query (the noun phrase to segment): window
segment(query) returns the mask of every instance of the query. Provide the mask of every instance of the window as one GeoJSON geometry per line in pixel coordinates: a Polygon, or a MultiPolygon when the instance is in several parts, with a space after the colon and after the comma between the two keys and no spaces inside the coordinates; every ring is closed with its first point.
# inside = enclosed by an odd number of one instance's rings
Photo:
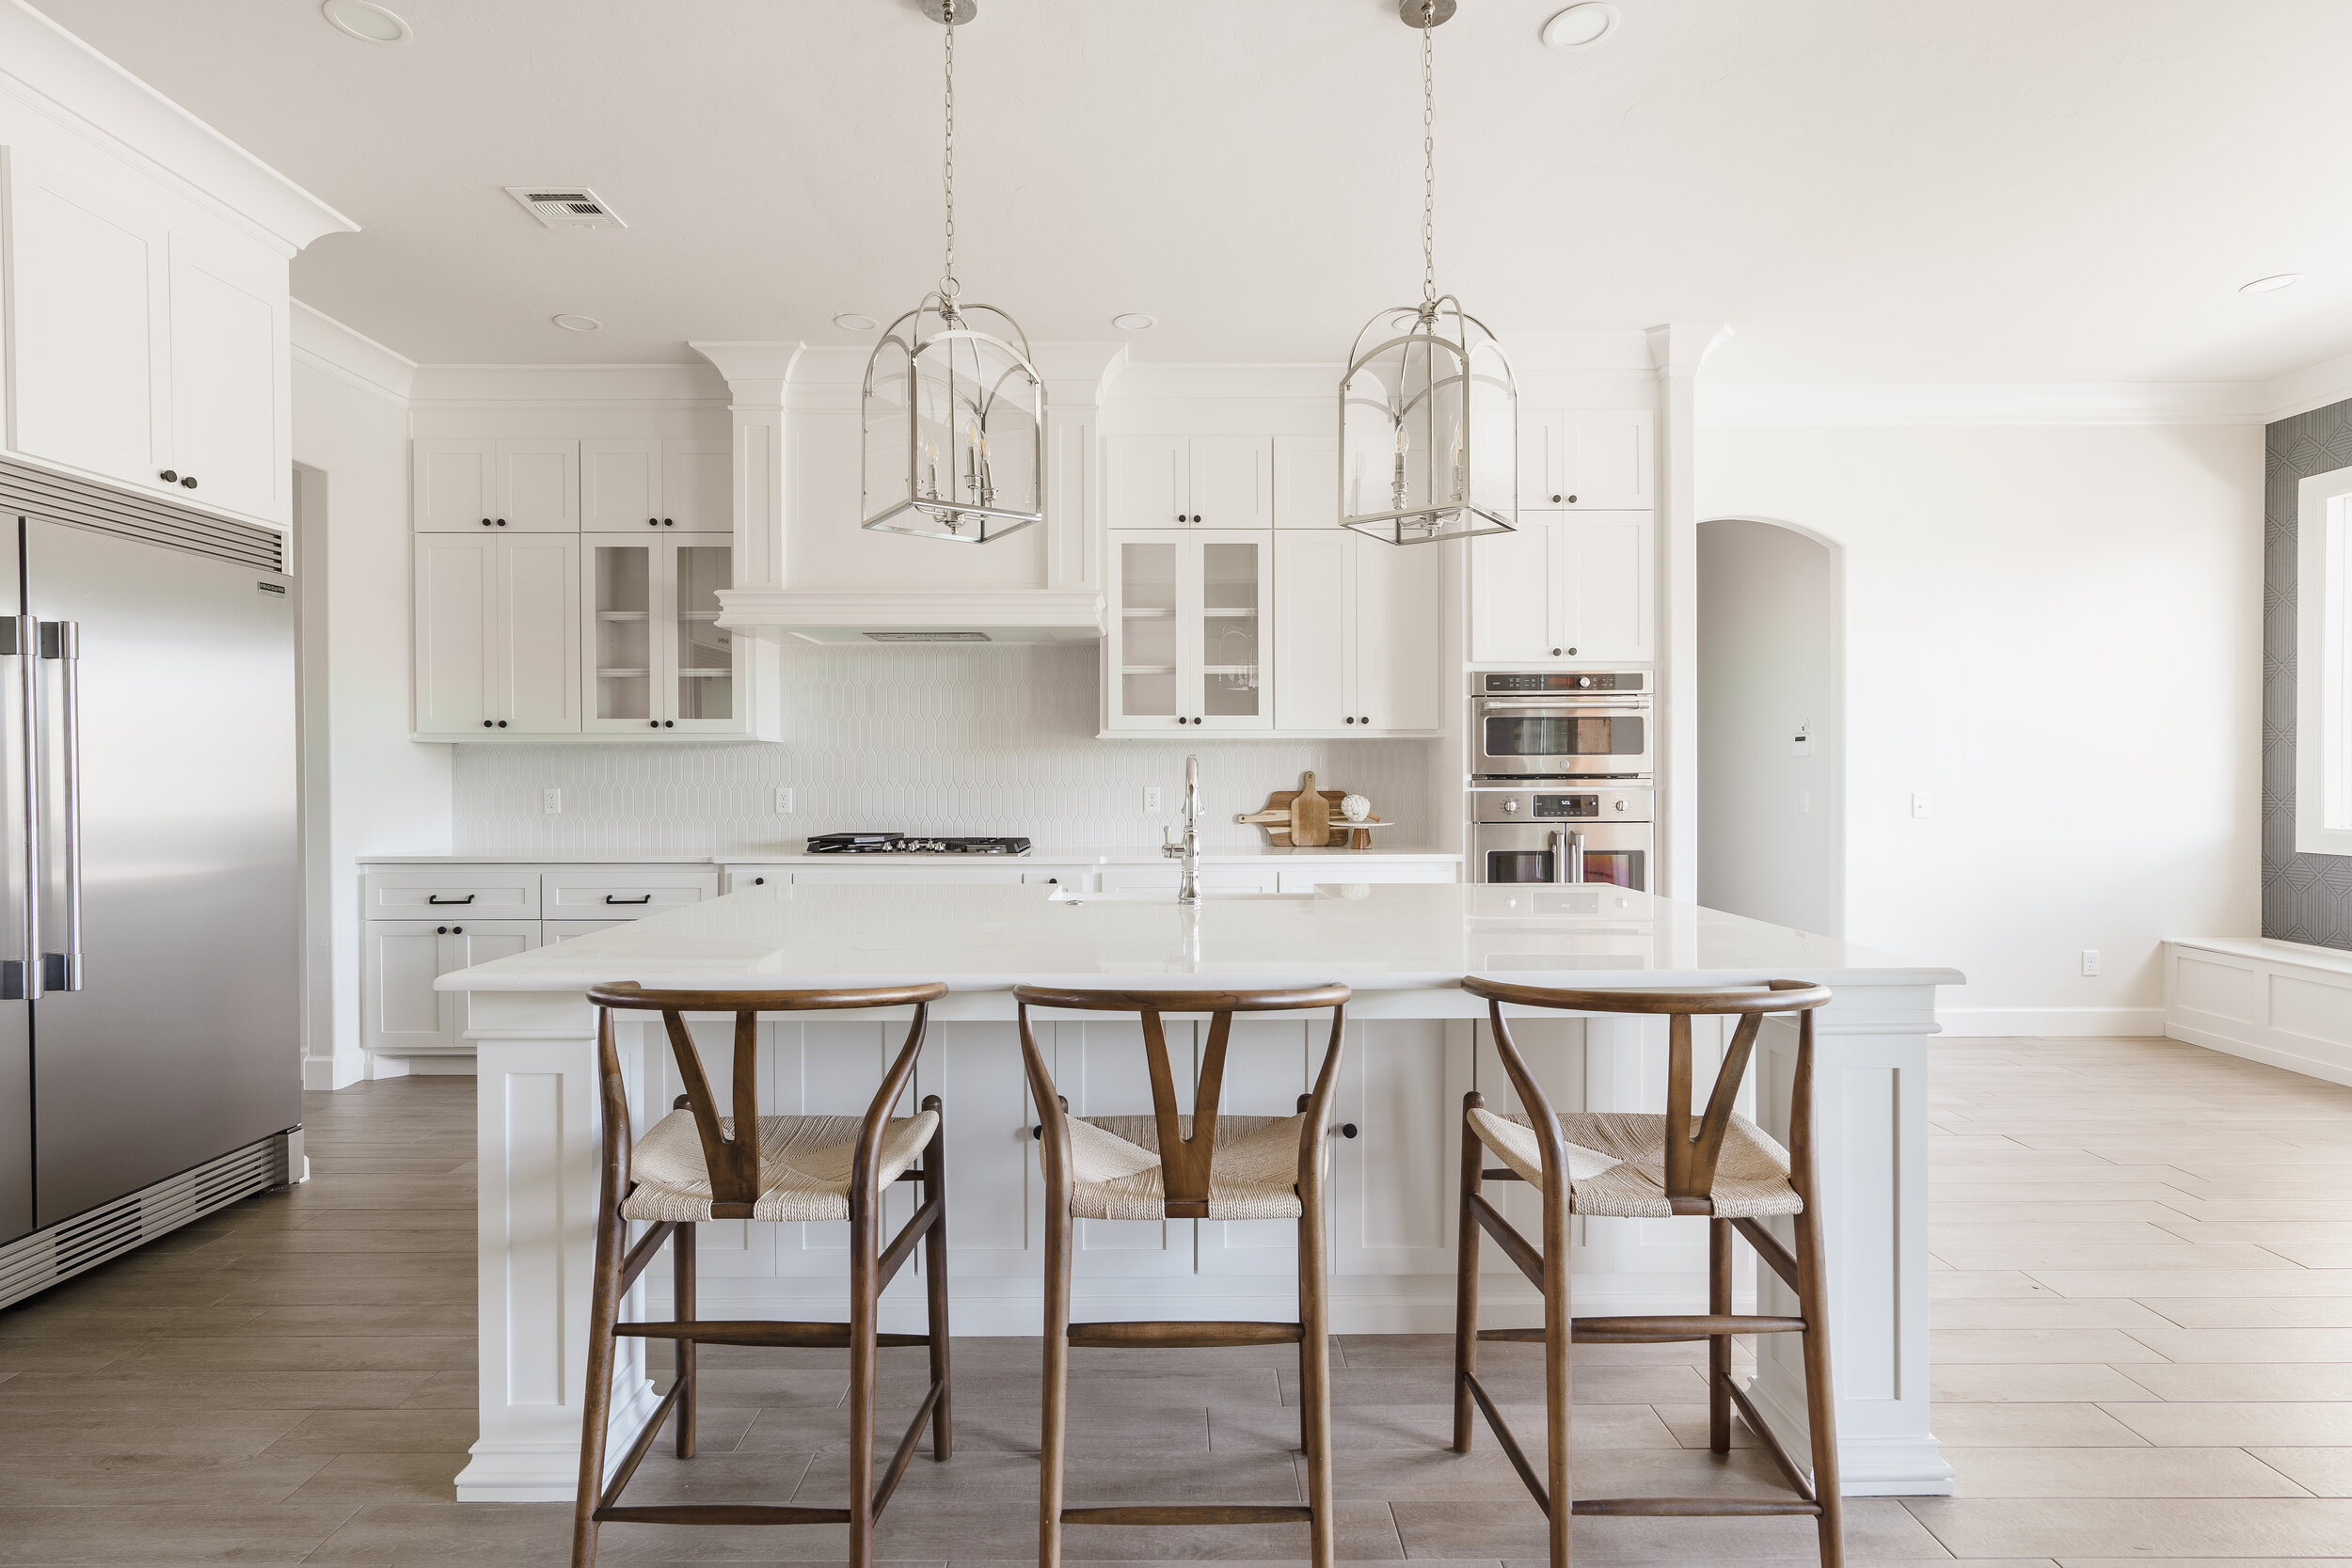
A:
{"type": "Polygon", "coordinates": [[[2352,467],[2303,479],[2298,497],[2296,807],[2296,836],[2297,852],[2352,856],[2352,467]]]}

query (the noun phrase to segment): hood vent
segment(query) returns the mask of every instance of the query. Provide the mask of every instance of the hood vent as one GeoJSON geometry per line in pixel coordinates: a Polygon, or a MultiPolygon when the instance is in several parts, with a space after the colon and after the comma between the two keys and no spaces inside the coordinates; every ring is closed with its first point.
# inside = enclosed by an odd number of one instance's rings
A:
{"type": "Polygon", "coordinates": [[[919,642],[986,642],[992,641],[988,634],[978,631],[940,630],[936,631],[866,631],[863,635],[870,641],[886,643],[919,642]]]}
{"type": "Polygon", "coordinates": [[[509,193],[547,228],[627,228],[626,223],[599,198],[585,185],[528,185],[505,187],[509,193]]]}

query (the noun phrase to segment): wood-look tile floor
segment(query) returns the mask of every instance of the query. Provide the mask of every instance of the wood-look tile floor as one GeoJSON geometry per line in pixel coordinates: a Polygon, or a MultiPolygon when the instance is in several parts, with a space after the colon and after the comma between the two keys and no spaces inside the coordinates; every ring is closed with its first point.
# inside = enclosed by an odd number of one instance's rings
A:
{"type": "MultiPolygon", "coordinates": [[[[1852,1503],[1849,1554],[1856,1563],[1987,1562],[2106,1568],[2125,1562],[2262,1568],[2352,1559],[2352,1092],[2161,1039],[1946,1041],[1936,1047],[1933,1369],[1937,1432],[1960,1474],[1959,1497],[1852,1503]]],[[[422,1077],[305,1097],[313,1181],[246,1203],[0,1316],[0,1566],[211,1563],[545,1564],[566,1560],[568,1506],[455,1505],[450,1484],[474,1434],[472,1080],[422,1077]]],[[[1449,1346],[1441,1338],[1348,1337],[1335,1350],[1335,1432],[1343,1558],[1528,1563],[1543,1555],[1543,1525],[1488,1438],[1467,1459],[1446,1453],[1449,1346]]],[[[1286,1353],[1253,1351],[1075,1354],[1072,1501],[1296,1498],[1296,1382],[1286,1353]]],[[[957,1457],[914,1465],[879,1533],[887,1560],[957,1564],[1034,1561],[1035,1341],[963,1339],[956,1345],[957,1457]]],[[[630,1497],[834,1502],[845,1488],[846,1375],[838,1354],[707,1351],[701,1458],[649,1458],[630,1497]]],[[[1769,1469],[1746,1442],[1727,1462],[1708,1456],[1697,1347],[1587,1348],[1578,1353],[1580,1493],[1769,1491],[1769,1469]]],[[[1585,1519],[1576,1527],[1580,1562],[1736,1565],[1811,1561],[1811,1528],[1802,1521],[1585,1519]]],[[[685,1530],[608,1527],[609,1563],[832,1561],[843,1555],[838,1528],[685,1530]]],[[[1303,1526],[1071,1530],[1070,1560],[1302,1560],[1303,1526]]],[[[1522,1433],[1537,1435],[1535,1365],[1523,1347],[1491,1346],[1486,1354],[1522,1433]]],[[[918,1352],[883,1353],[890,1411],[911,1408],[924,1376],[918,1352]]]]}

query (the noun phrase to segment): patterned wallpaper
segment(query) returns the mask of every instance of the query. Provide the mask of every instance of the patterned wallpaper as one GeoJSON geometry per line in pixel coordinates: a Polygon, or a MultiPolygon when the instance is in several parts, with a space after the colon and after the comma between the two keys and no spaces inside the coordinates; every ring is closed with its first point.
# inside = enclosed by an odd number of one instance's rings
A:
{"type": "Polygon", "coordinates": [[[1350,789],[1370,796],[1379,816],[1397,820],[1397,847],[1432,842],[1426,768],[1435,740],[1290,741],[1195,738],[1190,744],[1097,740],[1097,652],[1093,646],[841,649],[810,646],[788,649],[784,661],[785,744],[490,744],[454,747],[455,848],[771,850],[813,832],[867,828],[938,833],[1025,833],[1041,846],[1144,846],[1159,843],[1162,825],[1179,823],[1184,755],[1201,755],[1206,843],[1232,847],[1262,842],[1260,830],[1232,821],[1313,768],[1320,787],[1350,789]],[[794,815],[774,814],[774,789],[795,790],[794,815]],[[1162,786],[1166,811],[1145,813],[1143,789],[1162,786]],[[561,815],[541,811],[543,789],[563,789],[561,815]]]}
{"type": "Polygon", "coordinates": [[[2262,872],[2262,927],[2265,937],[2352,949],[2352,857],[2299,854],[2295,850],[2297,485],[2306,477],[2352,465],[2352,402],[2342,402],[2272,423],[2266,434],[2262,872]]]}

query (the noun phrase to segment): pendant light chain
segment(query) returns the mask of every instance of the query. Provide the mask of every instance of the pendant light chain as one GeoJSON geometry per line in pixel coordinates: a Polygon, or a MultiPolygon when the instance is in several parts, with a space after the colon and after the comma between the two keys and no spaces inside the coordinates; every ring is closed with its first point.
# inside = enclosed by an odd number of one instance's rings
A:
{"type": "Polygon", "coordinates": [[[1436,301],[1434,260],[1434,204],[1435,198],[1433,40],[1436,22],[1435,0],[1422,0],[1422,54],[1423,98],[1424,205],[1422,230],[1424,259],[1424,311],[1436,301]]]}
{"type": "Polygon", "coordinates": [[[956,0],[942,0],[943,21],[946,24],[944,84],[945,132],[943,160],[943,181],[945,195],[945,260],[940,287],[948,318],[952,320],[961,284],[955,276],[954,261],[956,230],[953,184],[955,113],[953,80],[956,0]]]}

